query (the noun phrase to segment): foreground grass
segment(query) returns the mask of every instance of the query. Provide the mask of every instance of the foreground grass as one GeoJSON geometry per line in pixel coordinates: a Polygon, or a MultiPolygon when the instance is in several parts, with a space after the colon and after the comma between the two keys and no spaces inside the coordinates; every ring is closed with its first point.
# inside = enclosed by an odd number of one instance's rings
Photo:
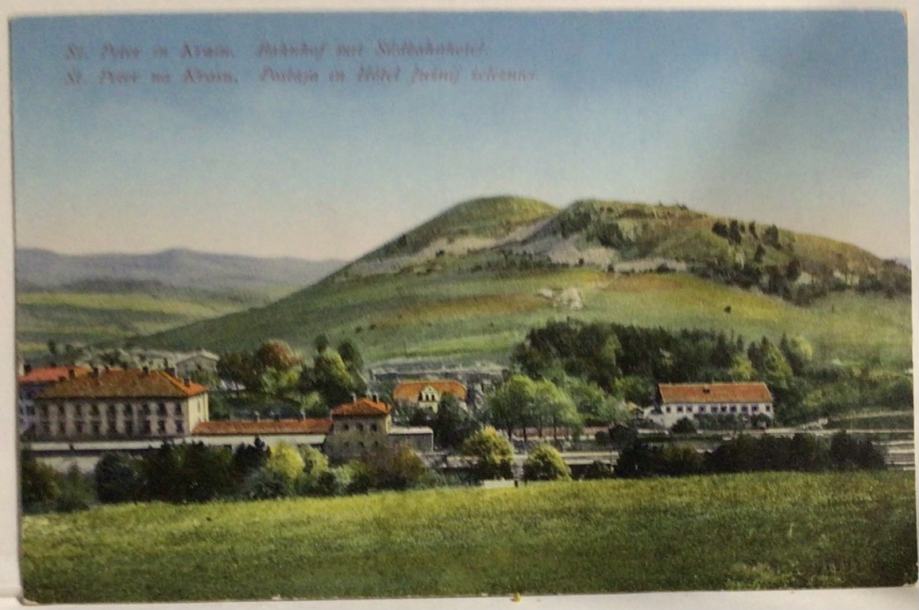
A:
{"type": "Polygon", "coordinates": [[[218,503],[197,506],[129,505],[98,508],[80,514],[25,517],[23,524],[23,575],[26,598],[42,602],[92,602],[269,598],[276,595],[299,598],[597,592],[902,585],[916,580],[915,482],[910,472],[839,474],[772,473],[632,481],[619,480],[537,484],[518,489],[448,489],[327,499],[218,503]]]}

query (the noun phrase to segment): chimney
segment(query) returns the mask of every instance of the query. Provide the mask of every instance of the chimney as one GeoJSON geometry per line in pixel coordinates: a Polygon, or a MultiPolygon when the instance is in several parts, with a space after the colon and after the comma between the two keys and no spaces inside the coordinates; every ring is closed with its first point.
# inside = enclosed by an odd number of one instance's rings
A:
{"type": "Polygon", "coordinates": [[[74,367],[69,367],[68,370],[68,374],[69,378],[75,378],[76,376],[76,372],[74,367]]]}
{"type": "Polygon", "coordinates": [[[356,393],[351,392],[351,402],[353,403],[357,401],[357,397],[356,393]]]}
{"type": "Polygon", "coordinates": [[[98,367],[94,365],[93,367],[92,365],[92,375],[94,378],[98,378],[99,376],[99,372],[100,372],[98,367]]]}
{"type": "Polygon", "coordinates": [[[260,420],[260,413],[258,412],[254,412],[254,420],[257,422],[261,421],[260,420]]]}
{"type": "Polygon", "coordinates": [[[306,418],[305,410],[301,409],[299,412],[299,419],[303,422],[306,418]]]}
{"type": "Polygon", "coordinates": [[[371,392],[371,397],[372,401],[377,402],[379,402],[379,394],[375,392],[373,392],[372,394],[371,392]]]}
{"type": "Polygon", "coordinates": [[[143,374],[145,375],[149,374],[149,367],[147,366],[143,366],[142,369],[143,374]]]}
{"type": "Polygon", "coordinates": [[[185,386],[187,387],[191,385],[191,381],[189,377],[185,377],[183,380],[185,386]]]}
{"type": "Polygon", "coordinates": [[[175,368],[176,367],[168,367],[164,369],[168,374],[174,377],[177,377],[177,372],[175,368]]]}

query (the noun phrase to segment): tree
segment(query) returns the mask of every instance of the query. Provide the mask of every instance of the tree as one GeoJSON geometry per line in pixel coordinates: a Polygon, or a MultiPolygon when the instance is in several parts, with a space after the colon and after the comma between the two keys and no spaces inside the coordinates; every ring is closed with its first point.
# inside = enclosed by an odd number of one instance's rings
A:
{"type": "Polygon", "coordinates": [[[314,342],[314,347],[318,354],[323,354],[330,345],[330,342],[328,338],[325,334],[320,334],[315,337],[314,342]]]}
{"type": "Polygon", "coordinates": [[[685,417],[683,417],[676,422],[671,428],[671,432],[678,434],[691,434],[697,432],[696,427],[692,419],[685,417]]]}
{"type": "Polygon", "coordinates": [[[728,373],[731,380],[736,381],[748,381],[754,378],[756,374],[753,364],[748,356],[743,353],[738,353],[733,356],[728,373]]]}
{"type": "Polygon", "coordinates": [[[94,475],[96,486],[96,495],[101,503],[116,503],[133,501],[139,497],[141,490],[141,480],[138,470],[138,461],[126,454],[105,452],[101,457],[94,468],[94,475]]]}
{"type": "Polygon", "coordinates": [[[766,252],[762,244],[757,244],[756,250],[754,254],[754,263],[759,264],[763,262],[766,252]]]}
{"type": "Polygon", "coordinates": [[[365,388],[355,380],[341,356],[335,351],[326,349],[315,357],[312,367],[304,369],[300,377],[300,387],[302,392],[317,391],[329,405],[335,405],[349,401],[352,393],[361,393],[365,388]]]}
{"type": "Polygon", "coordinates": [[[61,492],[55,471],[48,465],[37,461],[32,454],[26,451],[22,451],[20,460],[21,490],[21,501],[26,512],[38,511],[49,508],[57,501],[61,492]]]}
{"type": "Polygon", "coordinates": [[[159,500],[173,502],[181,501],[180,460],[175,447],[171,442],[165,441],[156,450],[145,453],[140,464],[143,498],[149,500],[159,500]]]}
{"type": "Polygon", "coordinates": [[[294,483],[304,470],[305,463],[299,452],[292,446],[284,441],[276,445],[272,448],[264,469],[269,472],[277,475],[288,484],[292,487],[294,483]]]}
{"type": "MultiPolygon", "coordinates": [[[[221,355],[217,365],[217,372],[219,377],[243,386],[250,391],[258,391],[261,380],[254,361],[251,355],[244,352],[229,352],[221,355]]],[[[238,387],[235,391],[238,398],[239,392],[238,387]]]]}
{"type": "Polygon", "coordinates": [[[93,500],[93,490],[88,478],[80,472],[75,464],[59,479],[60,495],[54,503],[54,509],[58,512],[70,513],[88,509],[93,500]]]}
{"type": "Polygon", "coordinates": [[[529,453],[523,467],[524,480],[548,480],[571,479],[571,472],[558,450],[550,445],[542,444],[529,453]]]}
{"type": "Polygon", "coordinates": [[[300,370],[297,366],[285,370],[268,367],[262,374],[260,378],[260,385],[262,392],[270,396],[281,398],[289,398],[294,394],[298,387],[298,383],[300,376],[300,370]]]}
{"type": "Polygon", "coordinates": [[[787,387],[794,373],[781,351],[764,336],[759,345],[759,349],[755,351],[756,359],[751,356],[750,358],[757,370],[769,385],[775,387],[787,387]]]}
{"type": "Polygon", "coordinates": [[[254,354],[254,359],[260,374],[269,369],[274,369],[282,372],[287,371],[302,364],[302,358],[286,342],[278,340],[270,340],[261,344],[254,354]]]}
{"type": "Polygon", "coordinates": [[[47,342],[47,347],[49,354],[54,355],[58,355],[59,352],[58,343],[54,340],[50,338],[47,342]]]}
{"type": "Polygon", "coordinates": [[[404,490],[420,485],[430,473],[428,468],[418,455],[408,445],[400,444],[392,448],[384,447],[364,456],[359,462],[359,466],[354,476],[365,478],[359,484],[369,489],[381,489],[404,490]]]}
{"type": "Polygon", "coordinates": [[[337,350],[343,361],[352,374],[358,374],[363,368],[363,359],[356,345],[350,340],[345,340],[339,344],[337,350]]]}
{"type": "Polygon", "coordinates": [[[780,350],[785,357],[793,372],[797,375],[803,374],[813,358],[813,349],[811,345],[804,337],[796,336],[789,338],[783,335],[779,345],[780,350]]]}
{"type": "Polygon", "coordinates": [[[269,452],[265,443],[256,435],[252,444],[240,444],[234,452],[231,461],[230,470],[232,478],[238,483],[242,482],[249,474],[263,467],[267,461],[269,452]]]}
{"type": "Polygon", "coordinates": [[[549,380],[537,381],[534,387],[535,409],[539,423],[546,422],[553,427],[553,439],[558,441],[558,426],[562,425],[569,428],[578,429],[582,428],[582,420],[571,397],[549,380]]]}
{"type": "Polygon", "coordinates": [[[477,458],[476,473],[479,479],[506,478],[513,478],[512,468],[513,450],[508,440],[500,435],[494,427],[487,426],[472,434],[462,445],[462,454],[477,458]]]}
{"type": "Polygon", "coordinates": [[[460,446],[478,427],[476,423],[453,394],[445,393],[439,402],[437,411],[431,424],[434,434],[434,439],[438,446],[445,448],[455,448],[460,446]]]}
{"type": "Polygon", "coordinates": [[[506,430],[509,438],[513,436],[513,429],[519,426],[524,428],[524,440],[526,440],[526,427],[532,423],[535,418],[534,406],[536,386],[532,379],[524,375],[514,375],[500,386],[487,398],[488,418],[493,424],[506,430]]]}

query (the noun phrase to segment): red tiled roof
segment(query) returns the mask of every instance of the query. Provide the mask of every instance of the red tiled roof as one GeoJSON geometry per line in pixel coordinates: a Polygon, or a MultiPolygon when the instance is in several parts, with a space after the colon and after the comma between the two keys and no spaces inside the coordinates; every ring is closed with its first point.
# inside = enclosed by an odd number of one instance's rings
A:
{"type": "Polygon", "coordinates": [[[305,434],[328,434],[332,422],[330,418],[315,418],[311,419],[289,419],[254,421],[241,421],[237,420],[223,421],[205,421],[196,425],[193,431],[193,435],[202,436],[241,435],[305,434]]]}
{"type": "Polygon", "coordinates": [[[460,400],[465,402],[467,395],[467,390],[465,385],[458,381],[450,379],[441,379],[437,380],[416,380],[400,382],[393,390],[393,399],[397,401],[417,401],[421,391],[428,387],[432,388],[441,394],[448,393],[454,395],[460,400]]]}
{"type": "Polygon", "coordinates": [[[118,370],[114,369],[66,379],[48,387],[41,392],[38,398],[148,398],[186,398],[204,393],[208,390],[204,386],[191,382],[187,384],[168,373],[160,370],[152,370],[148,372],[138,369],[118,370]]]}
{"type": "Polygon", "coordinates": [[[40,383],[48,383],[57,382],[63,379],[69,378],[71,369],[76,377],[89,373],[90,369],[85,367],[71,366],[55,366],[53,367],[46,367],[36,368],[18,377],[17,381],[21,384],[40,383]]]}
{"type": "Polygon", "coordinates": [[[342,404],[332,409],[331,414],[333,417],[338,416],[384,416],[390,414],[390,407],[384,403],[371,400],[368,398],[360,398],[353,402],[342,404]]]}
{"type": "Polygon", "coordinates": [[[773,398],[766,384],[762,382],[750,382],[746,383],[719,383],[697,384],[659,384],[659,392],[663,404],[684,403],[757,403],[772,402],[773,398]]]}

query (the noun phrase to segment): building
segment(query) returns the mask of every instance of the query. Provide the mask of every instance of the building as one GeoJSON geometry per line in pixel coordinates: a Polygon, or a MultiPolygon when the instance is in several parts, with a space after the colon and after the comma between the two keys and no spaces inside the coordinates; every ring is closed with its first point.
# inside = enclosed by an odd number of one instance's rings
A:
{"type": "Polygon", "coordinates": [[[731,415],[742,418],[752,418],[759,415],[772,420],[774,416],[774,399],[766,384],[762,382],[741,382],[733,383],[658,384],[656,392],[655,405],[644,410],[645,417],[663,427],[670,428],[679,420],[685,418],[695,419],[700,416],[721,415],[731,415]]]}
{"type": "Polygon", "coordinates": [[[164,371],[145,369],[96,369],[85,375],[72,375],[47,387],[34,398],[34,424],[29,434],[32,439],[57,440],[148,438],[164,438],[184,437],[200,423],[209,419],[207,388],[186,379],[182,380],[164,371]]]}
{"type": "Polygon", "coordinates": [[[281,442],[300,448],[308,446],[321,449],[332,425],[332,418],[301,418],[296,419],[261,420],[249,421],[202,421],[196,425],[189,440],[212,446],[224,446],[231,449],[243,444],[251,444],[256,436],[271,448],[281,442]]]}
{"type": "Polygon", "coordinates": [[[41,392],[51,385],[72,377],[82,376],[90,373],[91,369],[87,367],[63,366],[51,366],[34,368],[28,364],[24,364],[22,374],[17,377],[19,422],[19,429],[21,434],[29,431],[34,424],[34,400],[41,392]]]}
{"type": "Polygon", "coordinates": [[[443,396],[449,394],[455,396],[463,407],[466,408],[467,394],[467,387],[462,383],[453,379],[434,379],[430,380],[415,380],[398,382],[393,391],[393,401],[400,406],[427,409],[436,414],[440,400],[443,396]]]}
{"type": "Polygon", "coordinates": [[[331,410],[331,425],[324,447],[324,451],[332,461],[341,462],[356,458],[374,450],[406,444],[416,451],[424,453],[433,451],[433,430],[428,427],[413,427],[409,428],[393,427],[391,417],[391,408],[385,403],[369,398],[356,398],[350,402],[342,404],[331,410]]]}
{"type": "Polygon", "coordinates": [[[180,377],[190,377],[201,374],[217,377],[217,366],[220,359],[218,355],[203,349],[199,349],[189,353],[176,355],[174,367],[177,375],[180,377]]]}

